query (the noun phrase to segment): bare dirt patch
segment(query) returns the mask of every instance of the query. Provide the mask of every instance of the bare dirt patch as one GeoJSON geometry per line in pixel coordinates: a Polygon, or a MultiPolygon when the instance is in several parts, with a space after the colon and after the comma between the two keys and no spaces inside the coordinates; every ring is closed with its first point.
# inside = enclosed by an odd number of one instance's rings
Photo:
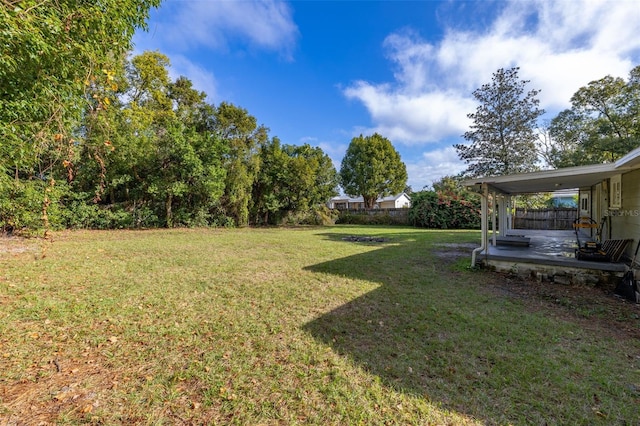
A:
{"type": "Polygon", "coordinates": [[[524,279],[502,274],[491,272],[492,277],[486,281],[486,291],[499,295],[518,299],[526,301],[527,308],[533,311],[546,310],[556,317],[580,323],[582,327],[589,329],[596,329],[618,339],[640,338],[640,305],[628,301],[615,295],[612,288],[599,286],[577,285],[568,285],[549,282],[538,282],[532,279],[524,279]]]}
{"type": "Polygon", "coordinates": [[[4,408],[11,413],[7,418],[0,415],[0,425],[19,425],[36,424],[49,425],[48,421],[62,413],[75,413],[86,418],[90,417],[91,413],[101,405],[100,396],[107,389],[115,387],[117,383],[105,368],[94,357],[81,360],[74,359],[54,360],[40,364],[34,364],[26,372],[26,377],[16,382],[8,383],[0,382],[0,400],[5,402],[4,408]]]}
{"type": "Polygon", "coordinates": [[[0,236],[0,254],[16,254],[36,252],[39,250],[39,245],[37,240],[34,240],[17,237],[9,236],[0,236]]]}
{"type": "Polygon", "coordinates": [[[473,250],[479,246],[473,243],[442,243],[434,245],[438,248],[434,251],[434,255],[446,263],[453,263],[461,258],[470,256],[473,250]]]}

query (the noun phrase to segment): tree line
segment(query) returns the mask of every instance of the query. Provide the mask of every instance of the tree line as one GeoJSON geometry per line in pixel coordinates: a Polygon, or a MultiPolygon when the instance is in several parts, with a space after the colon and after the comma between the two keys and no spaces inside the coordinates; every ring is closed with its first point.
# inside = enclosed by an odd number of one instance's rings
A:
{"type": "Polygon", "coordinates": [[[129,59],[124,58],[86,84],[84,109],[74,128],[61,130],[51,137],[56,144],[30,156],[30,161],[5,165],[0,212],[5,230],[37,227],[44,214],[50,226],[100,228],[198,226],[239,226],[278,223],[287,214],[300,214],[299,221],[319,221],[323,212],[321,206],[337,192],[338,176],[330,158],[319,148],[281,144],[277,137],[269,137],[269,131],[244,109],[227,102],[215,106],[206,102],[206,94],[194,89],[189,78],[180,77],[173,81],[169,77],[169,58],[158,52],[147,52],[129,59]]]}
{"type": "Polygon", "coordinates": [[[184,75],[174,80],[169,77],[170,60],[160,52],[146,52],[130,58],[131,38],[136,29],[144,27],[150,8],[159,6],[159,0],[106,0],[98,2],[6,0],[0,8],[4,50],[0,62],[0,227],[4,232],[56,228],[108,228],[198,226],[237,226],[290,223],[322,223],[334,219],[326,204],[342,185],[350,196],[362,195],[370,205],[379,196],[388,195],[406,185],[406,168],[389,140],[378,134],[353,138],[339,174],[327,154],[317,147],[284,144],[244,108],[228,103],[208,104],[205,93],[197,90],[184,75]]]}

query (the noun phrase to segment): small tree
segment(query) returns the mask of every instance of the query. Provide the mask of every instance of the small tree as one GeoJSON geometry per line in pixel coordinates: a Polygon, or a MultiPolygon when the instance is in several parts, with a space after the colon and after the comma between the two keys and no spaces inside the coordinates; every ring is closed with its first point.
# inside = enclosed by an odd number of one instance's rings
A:
{"type": "Polygon", "coordinates": [[[524,87],[530,81],[518,79],[518,66],[507,70],[500,69],[493,74],[492,82],[474,91],[473,95],[480,103],[475,112],[467,115],[473,122],[471,130],[462,135],[471,145],[458,144],[454,145],[461,160],[469,165],[465,173],[469,176],[498,175],[531,171],[536,168],[537,156],[535,127],[538,117],[544,114],[544,110],[538,108],[539,101],[536,97],[540,90],[531,90],[525,94],[524,87]]]}
{"type": "Polygon", "coordinates": [[[341,163],[340,176],[341,185],[347,195],[354,197],[359,195],[363,196],[365,207],[372,208],[377,198],[402,192],[406,186],[407,178],[406,165],[402,162],[399,154],[388,139],[374,132],[372,136],[361,136],[353,138],[341,163]]]}

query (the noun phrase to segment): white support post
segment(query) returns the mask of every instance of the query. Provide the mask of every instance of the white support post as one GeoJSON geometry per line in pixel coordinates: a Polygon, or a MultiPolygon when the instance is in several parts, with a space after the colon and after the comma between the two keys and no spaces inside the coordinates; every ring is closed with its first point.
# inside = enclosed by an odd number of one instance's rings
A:
{"type": "Polygon", "coordinates": [[[485,254],[488,249],[488,188],[486,184],[483,184],[481,196],[481,246],[473,250],[472,254],[471,267],[476,267],[476,256],[484,250],[485,254]]]}
{"type": "Polygon", "coordinates": [[[506,222],[507,232],[512,230],[513,229],[512,214],[512,197],[513,196],[509,195],[505,197],[506,201],[505,203],[507,212],[506,218],[506,222]]]}
{"type": "Polygon", "coordinates": [[[496,194],[492,193],[491,219],[492,221],[492,230],[493,236],[492,241],[492,245],[495,246],[497,245],[496,218],[496,194]]]}
{"type": "Polygon", "coordinates": [[[503,194],[498,197],[499,201],[498,206],[499,208],[498,213],[499,221],[498,226],[499,232],[501,236],[506,236],[508,229],[508,220],[507,218],[508,214],[508,210],[506,198],[503,194]]]}

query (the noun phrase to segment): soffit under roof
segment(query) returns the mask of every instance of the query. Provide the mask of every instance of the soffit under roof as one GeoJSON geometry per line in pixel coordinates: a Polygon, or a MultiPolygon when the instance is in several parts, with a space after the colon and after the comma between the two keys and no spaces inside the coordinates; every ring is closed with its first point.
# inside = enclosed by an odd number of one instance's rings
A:
{"type": "Polygon", "coordinates": [[[566,168],[494,177],[487,177],[465,180],[462,185],[474,188],[479,191],[482,184],[488,184],[493,190],[508,194],[524,194],[531,193],[552,192],[557,190],[590,187],[614,175],[640,168],[640,146],[630,152],[614,163],[610,163],[566,168]]]}
{"type": "Polygon", "coordinates": [[[588,187],[596,184],[622,171],[617,169],[614,163],[575,167],[519,174],[464,180],[463,185],[475,188],[479,191],[482,184],[487,184],[495,191],[507,194],[520,194],[550,192],[565,189],[588,187]]]}

